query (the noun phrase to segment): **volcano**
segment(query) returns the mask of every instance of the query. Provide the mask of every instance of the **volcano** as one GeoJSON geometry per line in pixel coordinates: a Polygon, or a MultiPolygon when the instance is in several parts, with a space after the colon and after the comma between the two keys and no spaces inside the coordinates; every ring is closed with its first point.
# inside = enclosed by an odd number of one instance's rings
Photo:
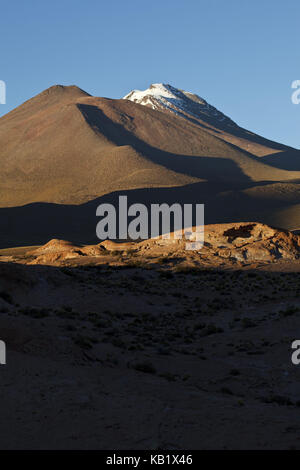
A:
{"type": "Polygon", "coordinates": [[[95,209],[101,200],[113,200],[120,194],[127,194],[131,202],[158,203],[188,202],[205,203],[207,223],[217,223],[253,220],[290,229],[298,229],[300,225],[300,151],[266,139],[240,127],[230,118],[195,94],[162,84],[154,84],[144,91],[132,91],[122,99],[114,99],[94,97],[77,87],[56,85],[44,91],[4,116],[0,120],[0,206],[1,226],[0,245],[18,242],[23,235],[28,243],[48,241],[49,236],[72,239],[90,242],[95,235],[95,209]],[[93,220],[88,228],[90,216],[93,220]]]}

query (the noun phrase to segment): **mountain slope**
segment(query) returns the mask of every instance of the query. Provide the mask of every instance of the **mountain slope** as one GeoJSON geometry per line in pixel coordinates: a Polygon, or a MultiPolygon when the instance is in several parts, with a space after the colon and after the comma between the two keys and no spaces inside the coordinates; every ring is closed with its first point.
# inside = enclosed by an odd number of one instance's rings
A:
{"type": "MultiPolygon", "coordinates": [[[[0,206],[13,206],[38,201],[75,204],[85,202],[113,190],[143,187],[149,185],[170,185],[185,184],[196,180],[160,167],[146,158],[131,146],[129,140],[119,145],[114,142],[111,128],[115,126],[106,116],[102,109],[109,111],[110,100],[90,98],[78,90],[71,90],[67,87],[54,87],[31,100],[12,112],[0,119],[0,159],[2,171],[0,177],[0,206]],[[103,132],[99,129],[104,126],[103,132]]],[[[123,113],[118,114],[123,120],[123,113]]]]}
{"type": "Polygon", "coordinates": [[[240,127],[227,116],[211,105],[207,101],[195,94],[182,90],[176,88],[168,84],[157,83],[152,85],[144,91],[134,90],[125,96],[124,99],[149,107],[156,110],[172,113],[198,125],[210,133],[247,151],[257,156],[262,156],[293,149],[261,137],[240,127]]]}
{"type": "MultiPolygon", "coordinates": [[[[206,203],[207,220],[211,223],[246,220],[256,220],[293,229],[300,227],[300,218],[297,210],[292,209],[300,202],[299,190],[300,172],[300,152],[265,140],[249,133],[248,147],[260,149],[254,154],[224,137],[225,132],[243,132],[243,143],[248,134],[223,115],[217,114],[218,123],[204,125],[204,117],[192,120],[167,110],[159,110],[125,99],[116,100],[93,97],[76,87],[54,86],[28,101],[0,119],[0,214],[4,217],[1,228],[7,241],[19,225],[13,219],[20,216],[20,212],[6,209],[33,203],[47,203],[83,206],[77,213],[82,218],[86,202],[92,215],[96,209],[90,205],[111,194],[130,193],[133,202],[189,202],[206,203]],[[258,157],[263,147],[266,157],[258,157]]],[[[22,213],[20,222],[37,215],[40,222],[41,213],[28,207],[22,213]]],[[[46,225],[54,225],[55,209],[43,209],[48,218],[46,225]]],[[[80,239],[80,220],[77,235],[80,239]]],[[[235,140],[236,134],[230,134],[235,140]]]]}

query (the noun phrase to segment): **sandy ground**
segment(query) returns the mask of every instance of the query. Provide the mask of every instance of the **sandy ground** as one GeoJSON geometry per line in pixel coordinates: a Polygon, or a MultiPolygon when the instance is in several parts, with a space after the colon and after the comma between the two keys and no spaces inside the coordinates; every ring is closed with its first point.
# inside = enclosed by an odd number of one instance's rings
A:
{"type": "MultiPolygon", "coordinates": [[[[23,265],[4,261],[9,253],[2,253],[0,268],[0,338],[7,343],[7,365],[0,365],[0,449],[290,449],[300,449],[300,368],[291,363],[291,343],[300,336],[300,282],[299,261],[288,261],[262,265],[212,269],[174,269],[174,265],[161,261],[145,266],[132,262],[126,266],[117,253],[99,258],[86,257],[82,260],[67,260],[60,266],[23,265]]],[[[20,249],[12,254],[20,264],[25,253],[20,249]]]]}

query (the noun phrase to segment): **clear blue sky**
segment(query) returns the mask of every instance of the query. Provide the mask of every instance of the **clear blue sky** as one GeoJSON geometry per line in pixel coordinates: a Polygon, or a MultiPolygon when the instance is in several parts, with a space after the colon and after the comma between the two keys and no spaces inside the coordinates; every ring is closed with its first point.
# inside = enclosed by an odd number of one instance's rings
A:
{"type": "Polygon", "coordinates": [[[300,0],[159,0],[12,0],[1,3],[0,50],[0,79],[7,82],[7,105],[0,105],[0,116],[44,89],[54,84],[75,84],[94,95],[120,98],[134,88],[144,89],[154,82],[162,82],[197,93],[230,117],[240,125],[274,140],[299,148],[300,105],[293,105],[291,101],[291,82],[300,78],[300,57],[299,36],[300,0]]]}

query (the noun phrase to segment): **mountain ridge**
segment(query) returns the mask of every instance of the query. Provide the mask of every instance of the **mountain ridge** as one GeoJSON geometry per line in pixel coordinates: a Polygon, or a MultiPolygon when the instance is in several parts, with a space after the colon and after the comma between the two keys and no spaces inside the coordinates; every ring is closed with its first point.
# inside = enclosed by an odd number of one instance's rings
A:
{"type": "Polygon", "coordinates": [[[208,131],[224,140],[239,146],[245,150],[258,156],[263,156],[270,153],[270,146],[273,154],[278,150],[291,150],[291,147],[271,141],[240,127],[229,117],[210,104],[204,99],[198,95],[175,87],[169,84],[159,83],[155,83],[145,90],[134,90],[122,98],[163,112],[170,112],[201,126],[205,126],[208,131]],[[256,140],[256,143],[249,146],[248,139],[256,140]]]}
{"type": "Polygon", "coordinates": [[[221,122],[226,122],[226,124],[233,127],[238,125],[227,116],[218,110],[198,95],[181,89],[176,88],[169,84],[160,83],[150,84],[150,86],[146,91],[134,90],[132,91],[123,98],[143,105],[152,107],[152,109],[167,109],[175,113],[180,115],[185,112],[198,119],[198,113],[206,113],[216,118],[221,122]]]}
{"type": "MultiPolygon", "coordinates": [[[[244,131],[236,125],[230,128],[235,132],[230,136],[228,132],[199,120],[191,121],[168,111],[155,110],[129,100],[94,97],[75,86],[54,86],[37,95],[6,115],[0,118],[0,211],[3,215],[0,228],[6,241],[10,238],[18,241],[19,223],[15,220],[20,212],[16,208],[23,206],[24,221],[30,219],[36,227],[46,214],[60,214],[62,209],[71,214],[76,205],[79,220],[85,220],[84,210],[87,204],[92,208],[89,213],[93,219],[91,227],[96,225],[94,204],[112,195],[131,194],[133,202],[151,203],[153,197],[156,202],[194,202],[206,204],[209,223],[252,220],[290,229],[300,227],[299,206],[300,152],[272,142],[268,148],[266,140],[249,132],[251,139],[247,141],[248,148],[237,139],[245,140],[248,131],[244,131]],[[37,203],[45,205],[44,216],[32,206],[37,203]],[[258,156],[262,150],[265,156],[258,156]]],[[[94,233],[87,234],[82,227],[82,233],[87,241],[93,239],[94,233]]]]}

